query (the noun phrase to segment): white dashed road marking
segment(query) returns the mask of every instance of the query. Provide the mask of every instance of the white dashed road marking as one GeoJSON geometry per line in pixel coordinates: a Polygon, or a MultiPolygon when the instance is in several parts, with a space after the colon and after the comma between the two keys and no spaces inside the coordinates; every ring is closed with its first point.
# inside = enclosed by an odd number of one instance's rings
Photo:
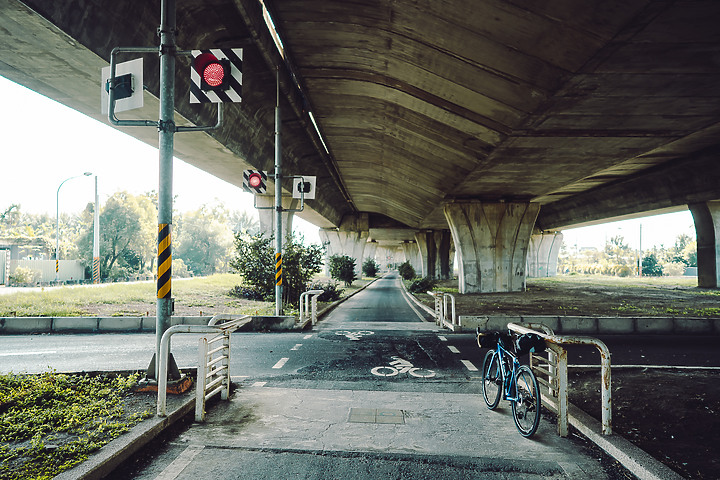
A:
{"type": "Polygon", "coordinates": [[[155,480],[175,480],[180,474],[192,461],[198,454],[204,450],[204,446],[191,445],[184,450],[180,455],[157,476],[155,480]]]}
{"type": "Polygon", "coordinates": [[[459,354],[460,352],[455,346],[449,345],[448,344],[448,348],[452,353],[459,354]]]}
{"type": "Polygon", "coordinates": [[[438,335],[438,337],[441,341],[446,342],[447,340],[448,339],[444,336],[442,336],[438,335]]]}
{"type": "Polygon", "coordinates": [[[461,361],[469,371],[478,371],[478,368],[474,366],[474,364],[468,360],[461,360],[461,361]]]}
{"type": "Polygon", "coordinates": [[[271,368],[275,369],[279,369],[282,368],[289,359],[289,358],[285,357],[287,358],[282,358],[271,368]]]}
{"type": "Polygon", "coordinates": [[[291,351],[295,351],[299,350],[299,348],[303,345],[301,344],[296,344],[295,346],[291,348],[291,351]]]}

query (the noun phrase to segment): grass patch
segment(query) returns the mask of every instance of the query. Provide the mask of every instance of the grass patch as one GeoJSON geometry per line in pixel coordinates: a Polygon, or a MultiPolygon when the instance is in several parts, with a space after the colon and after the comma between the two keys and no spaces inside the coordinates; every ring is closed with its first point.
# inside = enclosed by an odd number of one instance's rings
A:
{"type": "MultiPolygon", "coordinates": [[[[0,317],[9,317],[16,316],[67,317],[93,315],[90,307],[99,305],[112,306],[133,305],[131,309],[125,308],[106,314],[110,316],[125,314],[134,315],[142,315],[154,309],[156,304],[156,286],[154,282],[146,282],[54,287],[41,290],[0,295],[0,317]]],[[[241,276],[233,274],[219,274],[213,276],[173,280],[173,295],[178,306],[194,307],[200,310],[218,305],[227,305],[230,289],[241,282],[241,276]]],[[[247,308],[264,308],[255,302],[247,308]]],[[[227,313],[252,313],[243,311],[227,313]]],[[[240,305],[243,309],[248,305],[240,305]]]]}
{"type": "Polygon", "coordinates": [[[660,277],[621,277],[602,275],[558,275],[554,277],[532,278],[527,279],[527,284],[538,285],[567,284],[579,284],[630,287],[636,287],[641,288],[650,286],[661,287],[697,287],[697,277],[690,277],[678,276],[670,277],[666,276],[660,277]]]}
{"type": "Polygon", "coordinates": [[[53,372],[36,375],[0,375],[0,474],[0,478],[10,480],[31,479],[48,479],[86,460],[87,456],[152,414],[148,411],[128,414],[124,411],[122,399],[137,381],[139,374],[127,376],[98,376],[57,374],[53,372]]]}

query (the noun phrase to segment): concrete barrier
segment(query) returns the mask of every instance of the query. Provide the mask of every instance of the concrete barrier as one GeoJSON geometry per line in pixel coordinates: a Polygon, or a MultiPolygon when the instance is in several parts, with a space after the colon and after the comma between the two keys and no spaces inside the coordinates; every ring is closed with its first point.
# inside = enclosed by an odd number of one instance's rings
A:
{"type": "Polygon", "coordinates": [[[588,335],[635,334],[658,335],[676,334],[681,335],[720,335],[720,319],[672,317],[592,317],[570,316],[460,316],[459,320],[462,331],[474,331],[476,327],[483,331],[502,331],[506,329],[508,323],[541,323],[548,326],[557,334],[588,335]]]}
{"type": "MultiPolygon", "coordinates": [[[[125,317],[0,317],[0,335],[46,333],[70,334],[77,333],[155,333],[156,317],[149,316],[125,317]]],[[[296,324],[294,316],[254,316],[251,321],[243,330],[248,331],[284,331],[301,329],[302,325],[296,324]]],[[[207,325],[212,316],[172,316],[170,325],[207,325]]]]}

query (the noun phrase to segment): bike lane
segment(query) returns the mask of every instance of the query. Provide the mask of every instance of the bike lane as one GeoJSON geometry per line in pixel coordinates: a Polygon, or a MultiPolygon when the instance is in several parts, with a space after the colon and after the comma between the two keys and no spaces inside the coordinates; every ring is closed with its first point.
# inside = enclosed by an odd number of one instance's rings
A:
{"type": "MultiPolygon", "coordinates": [[[[152,478],[175,479],[216,478],[330,478],[360,480],[382,478],[416,479],[495,478],[551,479],[572,478],[616,479],[623,478],[597,460],[603,455],[574,438],[558,438],[554,425],[545,419],[532,439],[523,438],[515,429],[508,404],[504,400],[494,412],[486,408],[480,392],[479,373],[467,370],[434,323],[422,321],[404,299],[397,278],[383,278],[345,302],[302,338],[297,334],[268,334],[274,340],[273,355],[261,360],[276,373],[266,378],[255,376],[240,381],[231,399],[209,410],[204,424],[194,424],[167,444],[150,462],[111,478],[152,478]]],[[[249,351],[245,353],[248,362],[261,358],[249,351]]],[[[255,334],[244,339],[252,342],[255,334]]]]}

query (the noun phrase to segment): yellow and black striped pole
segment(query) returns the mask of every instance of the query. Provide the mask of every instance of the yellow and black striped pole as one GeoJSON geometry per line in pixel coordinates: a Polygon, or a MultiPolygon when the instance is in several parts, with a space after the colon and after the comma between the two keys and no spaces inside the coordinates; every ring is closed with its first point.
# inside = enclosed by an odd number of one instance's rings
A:
{"type": "Polygon", "coordinates": [[[100,282],[100,258],[98,257],[94,257],[93,260],[93,274],[92,272],[93,283],[96,284],[100,282]]]}
{"type": "Polygon", "coordinates": [[[158,264],[157,287],[157,299],[171,298],[171,273],[172,269],[171,240],[171,224],[159,224],[158,229],[158,264]]]}
{"type": "Polygon", "coordinates": [[[276,260],[275,269],[276,273],[275,274],[276,286],[282,286],[282,253],[278,252],[274,255],[276,260]]]}

